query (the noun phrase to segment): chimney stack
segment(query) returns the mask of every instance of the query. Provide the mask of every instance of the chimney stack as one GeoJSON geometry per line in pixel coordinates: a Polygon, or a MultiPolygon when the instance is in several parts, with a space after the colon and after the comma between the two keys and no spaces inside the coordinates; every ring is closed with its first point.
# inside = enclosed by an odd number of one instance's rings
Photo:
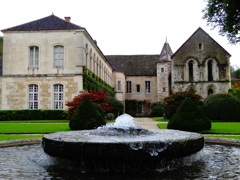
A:
{"type": "Polygon", "coordinates": [[[65,21],[70,22],[71,18],[72,17],[64,17],[65,19],[65,21]]]}

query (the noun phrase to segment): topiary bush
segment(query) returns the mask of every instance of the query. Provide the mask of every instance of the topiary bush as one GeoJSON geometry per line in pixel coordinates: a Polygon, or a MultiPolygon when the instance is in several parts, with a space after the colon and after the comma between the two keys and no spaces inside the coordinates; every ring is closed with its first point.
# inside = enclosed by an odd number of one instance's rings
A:
{"type": "Polygon", "coordinates": [[[169,129],[173,129],[187,131],[195,132],[205,130],[210,130],[211,128],[211,123],[206,114],[189,98],[186,98],[181,105],[178,110],[177,113],[174,114],[168,123],[167,128],[169,129]]]}
{"type": "Polygon", "coordinates": [[[225,121],[240,121],[240,101],[238,98],[226,93],[216,93],[218,94],[213,94],[207,97],[203,102],[203,111],[207,114],[208,118],[212,120],[225,121]]]}
{"type": "Polygon", "coordinates": [[[163,105],[161,102],[156,102],[158,103],[153,103],[151,104],[151,108],[150,117],[162,117],[164,112],[163,105]]]}
{"type": "Polygon", "coordinates": [[[114,120],[115,118],[114,114],[113,113],[109,113],[106,115],[106,119],[109,120],[114,120]]]}
{"type": "Polygon", "coordinates": [[[197,106],[201,106],[202,104],[202,97],[194,91],[192,90],[188,90],[190,91],[178,92],[174,93],[164,99],[164,105],[163,103],[164,113],[164,118],[169,119],[176,113],[179,107],[182,103],[187,97],[191,99],[197,106]]]}
{"type": "Polygon", "coordinates": [[[101,108],[98,104],[95,103],[90,101],[89,98],[85,98],[83,102],[79,105],[73,115],[72,115],[70,119],[69,126],[71,130],[76,130],[93,129],[106,124],[104,117],[104,114],[101,108]]]}

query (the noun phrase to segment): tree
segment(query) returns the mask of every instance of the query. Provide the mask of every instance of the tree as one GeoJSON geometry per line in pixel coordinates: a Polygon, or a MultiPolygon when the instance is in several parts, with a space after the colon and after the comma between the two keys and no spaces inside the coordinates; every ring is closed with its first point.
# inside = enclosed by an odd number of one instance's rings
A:
{"type": "Polygon", "coordinates": [[[163,116],[167,119],[170,119],[177,111],[179,107],[186,98],[187,97],[191,99],[196,105],[201,106],[202,104],[202,100],[201,102],[202,97],[198,94],[196,94],[196,92],[192,90],[187,90],[183,92],[177,92],[172,94],[164,99],[164,107],[163,105],[165,116],[163,116]]]}
{"type": "Polygon", "coordinates": [[[191,131],[195,132],[205,130],[210,130],[211,128],[211,123],[206,114],[189,98],[185,98],[181,105],[180,106],[176,114],[174,114],[168,123],[167,128],[169,129],[173,129],[187,131],[191,131]]]}
{"type": "Polygon", "coordinates": [[[94,129],[98,127],[106,124],[105,120],[104,119],[104,114],[100,106],[97,104],[89,100],[89,99],[86,95],[82,103],[78,106],[76,110],[73,114],[70,120],[69,125],[70,129],[73,130],[77,130],[94,129]]]}
{"type": "Polygon", "coordinates": [[[103,112],[107,112],[111,110],[112,108],[109,104],[107,94],[103,91],[96,90],[92,91],[88,92],[90,93],[79,94],[79,95],[74,97],[72,101],[67,103],[66,106],[70,107],[68,108],[68,112],[71,114],[72,114],[76,111],[77,107],[82,103],[84,99],[89,98],[89,100],[95,103],[96,103],[102,108],[103,112]]]}
{"type": "Polygon", "coordinates": [[[226,35],[230,43],[235,44],[239,43],[240,41],[240,37],[239,33],[240,29],[240,4],[238,0],[207,0],[208,2],[207,6],[203,11],[204,14],[203,19],[207,19],[207,24],[212,26],[214,28],[218,27],[219,29],[219,34],[222,35],[226,35]]]}

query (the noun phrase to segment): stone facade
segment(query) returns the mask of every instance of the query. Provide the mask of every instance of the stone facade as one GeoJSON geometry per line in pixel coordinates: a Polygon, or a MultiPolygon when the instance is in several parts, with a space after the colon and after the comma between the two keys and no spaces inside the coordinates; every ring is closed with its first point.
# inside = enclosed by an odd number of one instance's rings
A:
{"type": "Polygon", "coordinates": [[[227,92],[231,88],[230,81],[230,54],[224,49],[215,41],[204,31],[200,28],[172,55],[172,90],[175,92],[184,91],[187,89],[192,89],[198,92],[201,96],[205,98],[210,94],[215,93],[227,92]]]}
{"type": "Polygon", "coordinates": [[[226,92],[230,89],[230,54],[225,50],[205,32],[200,28],[173,54],[169,44],[165,42],[160,54],[152,55],[117,55],[105,56],[85,28],[79,26],[71,23],[68,18],[66,21],[52,15],[47,17],[15,27],[2,30],[4,35],[3,68],[2,75],[0,79],[0,109],[66,109],[65,103],[71,100],[75,96],[84,91],[83,86],[83,66],[106,82],[111,86],[115,88],[115,97],[123,103],[127,100],[137,100],[136,116],[148,116],[151,110],[150,105],[155,102],[161,101],[172,92],[184,91],[188,89],[195,89],[201,96],[206,97],[211,93],[226,92]]]}
{"type": "Polygon", "coordinates": [[[18,26],[12,28],[1,30],[4,34],[3,55],[3,62],[4,66],[1,80],[0,108],[5,110],[12,109],[66,109],[65,103],[71,100],[75,96],[84,91],[83,86],[83,66],[85,66],[94,73],[109,84],[112,85],[112,68],[99,48],[96,43],[84,28],[78,26],[52,15],[45,18],[18,26]],[[53,89],[54,85],[60,85],[59,89],[53,89]]]}

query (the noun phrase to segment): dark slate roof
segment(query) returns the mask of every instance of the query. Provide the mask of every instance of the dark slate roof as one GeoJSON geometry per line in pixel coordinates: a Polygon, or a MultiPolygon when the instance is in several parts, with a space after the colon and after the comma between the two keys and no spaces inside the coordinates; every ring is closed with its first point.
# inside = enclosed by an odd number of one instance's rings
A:
{"type": "Polygon", "coordinates": [[[173,53],[170,47],[169,43],[165,42],[161,52],[160,55],[160,56],[158,60],[158,62],[162,62],[171,61],[171,57],[173,54],[173,53]]]}
{"type": "Polygon", "coordinates": [[[115,71],[119,71],[124,72],[126,76],[156,76],[156,64],[155,64],[159,57],[159,55],[107,55],[106,57],[111,65],[115,71]]]}
{"type": "Polygon", "coordinates": [[[84,28],[74,24],[70,22],[68,22],[54,15],[51,15],[46,17],[33,21],[20,25],[2,30],[2,32],[9,31],[33,31],[50,30],[67,30],[80,29],[84,29],[84,28]]]}

